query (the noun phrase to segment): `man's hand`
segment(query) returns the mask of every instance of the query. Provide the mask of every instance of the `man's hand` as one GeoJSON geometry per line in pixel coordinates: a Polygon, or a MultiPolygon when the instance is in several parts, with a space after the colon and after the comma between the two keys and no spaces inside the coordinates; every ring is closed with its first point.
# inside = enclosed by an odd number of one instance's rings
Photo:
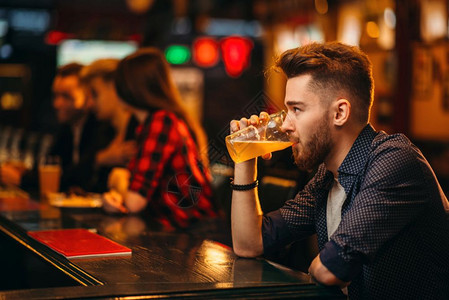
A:
{"type": "Polygon", "coordinates": [[[344,288],[350,284],[350,282],[345,282],[336,277],[333,273],[328,270],[322,263],[318,254],[312,262],[309,268],[309,273],[315,281],[324,285],[335,286],[339,286],[340,288],[344,288]]]}
{"type": "Polygon", "coordinates": [[[251,125],[255,126],[259,125],[259,124],[267,121],[269,116],[267,112],[261,112],[259,116],[255,115],[253,115],[248,119],[244,117],[239,120],[233,120],[230,122],[230,126],[231,134],[242,129],[247,127],[251,125]]]}
{"type": "MultiPolygon", "coordinates": [[[[268,121],[269,115],[267,112],[261,112],[259,116],[255,115],[253,115],[248,119],[244,117],[239,120],[232,120],[230,123],[230,132],[231,134],[249,126],[252,125],[257,127],[260,124],[268,121]]],[[[266,154],[261,157],[264,159],[271,159],[272,155],[270,152],[266,154]]]]}

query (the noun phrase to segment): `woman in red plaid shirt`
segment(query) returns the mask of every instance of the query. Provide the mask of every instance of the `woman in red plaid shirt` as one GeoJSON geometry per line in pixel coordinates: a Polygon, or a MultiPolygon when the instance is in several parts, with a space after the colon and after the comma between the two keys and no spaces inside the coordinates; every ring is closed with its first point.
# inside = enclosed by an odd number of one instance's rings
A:
{"type": "Polygon", "coordinates": [[[205,134],[199,123],[188,114],[171,78],[168,64],[160,51],[154,48],[143,48],[124,58],[118,65],[115,78],[115,86],[125,108],[131,111],[140,122],[137,132],[138,140],[138,152],[128,165],[128,172],[121,176],[111,174],[110,183],[112,190],[104,195],[104,208],[110,212],[136,213],[143,211],[167,226],[186,227],[194,221],[207,216],[214,216],[215,212],[210,200],[211,196],[210,177],[208,170],[208,160],[205,134]],[[119,188],[125,182],[129,182],[127,189],[119,188]]]}

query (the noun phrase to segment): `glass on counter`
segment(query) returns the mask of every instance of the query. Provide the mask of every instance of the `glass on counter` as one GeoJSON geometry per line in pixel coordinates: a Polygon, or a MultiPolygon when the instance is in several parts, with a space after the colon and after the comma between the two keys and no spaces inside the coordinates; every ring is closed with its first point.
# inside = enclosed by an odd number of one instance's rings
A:
{"type": "Polygon", "coordinates": [[[60,157],[56,156],[45,156],[40,160],[38,168],[39,178],[39,185],[41,198],[42,197],[46,198],[49,193],[57,193],[60,188],[60,180],[62,172],[60,157]]]}

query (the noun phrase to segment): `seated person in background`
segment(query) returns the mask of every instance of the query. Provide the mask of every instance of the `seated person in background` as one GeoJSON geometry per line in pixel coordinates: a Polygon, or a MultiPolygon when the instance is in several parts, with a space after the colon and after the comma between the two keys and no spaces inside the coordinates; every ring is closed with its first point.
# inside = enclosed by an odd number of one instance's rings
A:
{"type": "MultiPolygon", "coordinates": [[[[97,140],[99,124],[91,110],[90,106],[80,82],[80,72],[83,66],[76,63],[72,63],[59,68],[53,81],[52,91],[53,93],[53,105],[56,115],[57,121],[60,127],[53,144],[48,154],[54,156],[59,156],[61,160],[62,170],[60,189],[64,191],[72,187],[86,189],[92,187],[91,182],[95,153],[97,149],[97,140]]],[[[23,174],[16,174],[13,176],[10,169],[8,173],[2,169],[2,173],[8,174],[12,178],[16,179],[14,183],[21,186],[26,185],[30,186],[30,183],[37,187],[38,176],[36,170],[23,174]]]]}
{"type": "Polygon", "coordinates": [[[94,174],[96,153],[111,141],[109,140],[104,140],[105,133],[110,129],[110,124],[99,122],[92,111],[92,105],[87,96],[80,80],[80,73],[83,67],[82,65],[75,63],[71,63],[62,67],[58,70],[52,86],[53,96],[53,106],[55,110],[58,122],[61,126],[60,130],[55,139],[55,143],[50,151],[50,155],[55,155],[60,157],[63,171],[61,179],[61,191],[73,190],[96,191],[97,178],[94,174]]]}
{"type": "Polygon", "coordinates": [[[184,227],[201,218],[216,215],[211,200],[211,192],[205,134],[198,121],[191,118],[186,112],[184,105],[172,80],[168,64],[160,51],[154,48],[143,48],[123,59],[118,65],[115,77],[116,90],[123,104],[140,122],[138,129],[138,153],[130,162],[127,173],[119,179],[111,177],[111,182],[115,182],[112,191],[104,195],[104,208],[110,212],[143,212],[167,226],[184,227]],[[121,190],[129,181],[128,189],[119,193],[113,189],[121,190]]]}
{"type": "MultiPolygon", "coordinates": [[[[77,190],[95,191],[97,186],[96,177],[94,173],[96,163],[95,160],[97,151],[103,148],[111,142],[104,139],[104,132],[110,131],[110,126],[105,123],[100,123],[95,117],[92,111],[92,107],[87,99],[84,88],[80,83],[80,72],[83,66],[76,63],[72,63],[61,67],[58,70],[53,82],[52,90],[53,94],[53,106],[60,127],[53,144],[47,154],[60,157],[62,168],[62,174],[60,188],[61,191],[77,190]]],[[[38,178],[36,170],[22,174],[18,174],[16,170],[2,170],[2,174],[8,174],[10,178],[14,178],[13,183],[27,189],[31,186],[37,187],[38,178]]],[[[2,179],[7,180],[6,175],[2,179]]]]}
{"type": "MultiPolygon", "coordinates": [[[[369,122],[374,87],[371,64],[367,56],[357,48],[338,43],[320,44],[316,43],[283,52],[276,65],[287,77],[285,102],[288,112],[282,128],[291,136],[294,161],[300,169],[309,170],[319,166],[314,177],[295,198],[286,202],[281,209],[262,215],[258,197],[256,159],[236,164],[233,185],[231,220],[234,252],[241,257],[268,256],[289,244],[316,233],[320,251],[309,267],[310,275],[321,284],[347,287],[349,299],[449,299],[449,223],[447,217],[448,202],[430,166],[420,151],[402,134],[389,135],[384,132],[376,132],[369,122]]],[[[232,133],[256,122],[267,115],[261,115],[230,122],[232,133]]]]}
{"type": "MultiPolygon", "coordinates": [[[[88,95],[92,100],[96,117],[100,120],[110,122],[114,130],[109,138],[112,141],[104,148],[97,152],[96,157],[97,174],[99,179],[98,185],[106,188],[108,175],[113,167],[126,167],[132,157],[136,155],[137,151],[135,137],[135,131],[138,123],[134,116],[122,106],[119,102],[119,98],[116,92],[114,82],[114,75],[119,59],[100,59],[83,68],[81,72],[81,78],[82,84],[86,87],[88,95]]],[[[102,192],[106,191],[105,188],[102,192]]]]}

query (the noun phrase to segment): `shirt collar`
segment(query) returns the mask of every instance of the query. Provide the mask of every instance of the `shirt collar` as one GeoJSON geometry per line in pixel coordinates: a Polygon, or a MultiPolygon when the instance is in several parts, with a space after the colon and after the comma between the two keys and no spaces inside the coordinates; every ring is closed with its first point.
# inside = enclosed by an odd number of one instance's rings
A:
{"type": "Polygon", "coordinates": [[[344,173],[350,175],[357,175],[364,168],[367,158],[369,154],[372,142],[378,133],[374,129],[370,124],[366,125],[357,138],[343,162],[338,169],[338,174],[344,173]]]}

